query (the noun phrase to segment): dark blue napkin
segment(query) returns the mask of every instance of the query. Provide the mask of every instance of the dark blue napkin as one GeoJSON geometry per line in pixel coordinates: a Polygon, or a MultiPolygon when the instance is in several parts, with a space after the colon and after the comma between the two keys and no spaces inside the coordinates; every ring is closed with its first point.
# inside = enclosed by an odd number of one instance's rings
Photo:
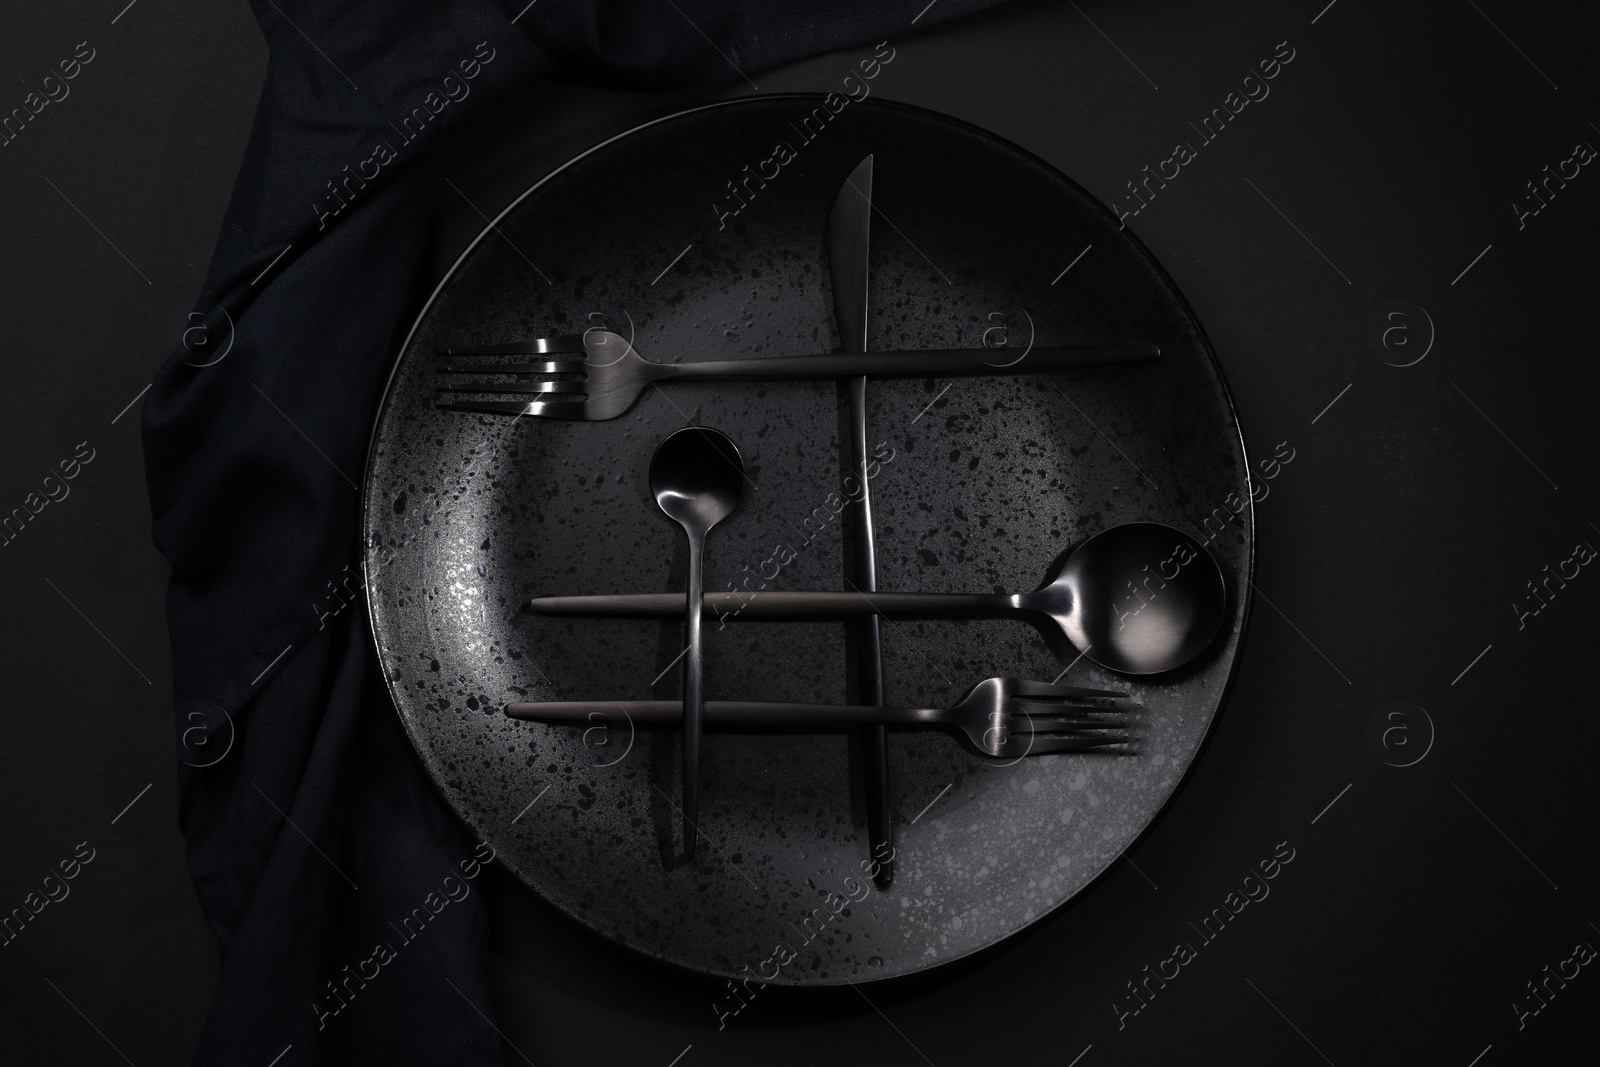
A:
{"type": "Polygon", "coordinates": [[[534,78],[578,68],[642,86],[716,82],[990,6],[998,0],[920,0],[878,8],[850,0],[790,0],[740,6],[731,0],[626,0],[618,2],[259,0],[252,4],[271,51],[258,113],[191,329],[158,373],[144,406],[143,437],[156,543],[173,568],[168,597],[180,763],[180,820],[201,905],[221,945],[221,978],[196,1056],[196,1064],[414,1063],[501,1064],[486,973],[487,923],[478,878],[493,849],[472,840],[443,809],[401,735],[373,654],[360,591],[358,494],[375,407],[397,346],[417,309],[431,206],[430,145],[534,78]]]}

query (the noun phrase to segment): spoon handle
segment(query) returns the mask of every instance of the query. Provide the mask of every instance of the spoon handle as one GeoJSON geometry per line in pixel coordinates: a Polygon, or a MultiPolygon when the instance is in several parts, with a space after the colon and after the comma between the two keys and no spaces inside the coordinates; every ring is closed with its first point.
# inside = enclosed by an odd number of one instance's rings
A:
{"type": "MultiPolygon", "coordinates": [[[[952,722],[951,710],[784,702],[710,700],[703,704],[703,726],[727,729],[743,727],[825,727],[857,725],[935,726],[952,722]]],[[[683,722],[682,702],[662,700],[628,700],[620,701],[565,701],[521,702],[505,705],[506,716],[526,721],[612,730],[633,726],[675,726],[683,722]]]]}
{"type": "MultiPolygon", "coordinates": [[[[703,595],[702,611],[721,623],[738,619],[774,618],[807,619],[879,615],[891,617],[933,617],[1000,616],[1026,613],[1017,596],[1006,594],[964,594],[946,593],[757,591],[753,593],[719,592],[703,595]]],[[[546,615],[651,618],[676,617],[686,612],[685,600],[674,593],[538,597],[530,603],[534,613],[546,615]]]]}
{"type": "Polygon", "coordinates": [[[699,747],[703,710],[703,684],[702,607],[705,536],[703,532],[689,531],[688,589],[685,614],[687,643],[682,704],[683,738],[683,831],[686,855],[690,860],[694,859],[697,840],[699,747]]]}

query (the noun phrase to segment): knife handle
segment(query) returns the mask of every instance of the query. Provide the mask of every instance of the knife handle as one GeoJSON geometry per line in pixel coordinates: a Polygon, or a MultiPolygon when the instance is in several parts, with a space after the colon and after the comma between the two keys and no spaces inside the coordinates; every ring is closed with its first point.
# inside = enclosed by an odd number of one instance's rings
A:
{"type": "MultiPolygon", "coordinates": [[[[848,380],[851,473],[861,488],[854,500],[852,531],[855,554],[854,567],[857,590],[865,594],[876,594],[876,571],[874,521],[868,474],[868,435],[866,405],[867,377],[861,376],[848,380]]],[[[890,808],[886,733],[882,725],[867,725],[861,732],[861,754],[869,841],[872,858],[886,857],[877,867],[875,879],[880,888],[887,889],[893,878],[892,814],[890,808]]],[[[879,707],[885,703],[880,617],[874,614],[861,617],[856,624],[859,700],[879,707]]]]}

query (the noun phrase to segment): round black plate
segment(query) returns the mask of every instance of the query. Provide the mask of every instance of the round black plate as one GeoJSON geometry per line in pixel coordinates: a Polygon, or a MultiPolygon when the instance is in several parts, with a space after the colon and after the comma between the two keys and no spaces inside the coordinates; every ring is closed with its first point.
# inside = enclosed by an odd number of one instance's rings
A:
{"type": "MultiPolygon", "coordinates": [[[[966,124],[905,106],[782,95],[743,99],[664,118],[594,148],[529,189],[465,253],[421,314],[389,384],[369,456],[364,517],[370,615],[387,680],[409,736],[449,804],[531,890],[603,937],[702,973],[821,986],[905,975],[962,957],[1016,933],[1082,891],[1152,822],[1193,762],[1227,689],[1245,616],[1253,540],[1246,459],[1229,397],[1201,329],[1168,278],[1104,207],[1039,159],[966,124]],[[1206,540],[1228,583],[1227,618],[1214,644],[1185,670],[1142,679],[1115,676],[1014,621],[903,621],[884,626],[887,693],[895,705],[943,706],[989,675],[1051,680],[1123,691],[1141,708],[1139,756],[1053,755],[994,765],[940,732],[890,734],[898,874],[887,893],[871,886],[856,742],[849,733],[705,736],[700,855],[688,865],[678,836],[679,738],[613,722],[585,730],[509,721],[500,708],[511,700],[677,698],[679,622],[539,618],[525,608],[537,593],[677,592],[686,578],[686,541],[650,500],[646,474],[655,445],[690,421],[722,429],[739,444],[750,479],[741,509],[709,538],[707,588],[843,589],[843,389],[831,383],[684,384],[649,390],[626,416],[602,424],[467,414],[432,407],[439,351],[607,327],[659,362],[834,351],[837,347],[825,242],[830,209],[845,177],[867,153],[876,155],[869,344],[877,350],[1009,344],[1008,361],[1028,345],[1157,342],[1159,362],[1061,375],[872,383],[868,397],[881,589],[955,591],[1034,588],[1065,549],[1112,524],[1145,520],[1181,527],[1206,540]]],[[[851,666],[844,623],[708,624],[707,697],[849,702],[851,666]]]]}

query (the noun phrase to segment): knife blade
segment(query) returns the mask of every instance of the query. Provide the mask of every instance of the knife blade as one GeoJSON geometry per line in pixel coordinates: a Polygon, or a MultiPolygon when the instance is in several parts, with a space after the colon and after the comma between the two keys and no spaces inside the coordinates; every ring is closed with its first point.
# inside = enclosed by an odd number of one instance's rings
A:
{"type": "MultiPolygon", "coordinates": [[[[874,158],[869,154],[844,181],[833,206],[829,227],[829,259],[835,312],[843,353],[865,355],[867,347],[869,259],[874,158]]],[[[877,590],[873,520],[867,473],[866,376],[846,381],[850,410],[850,448],[853,475],[861,489],[854,505],[855,586],[866,594],[877,590]]],[[[868,725],[862,729],[862,750],[869,840],[877,885],[886,888],[892,880],[892,834],[887,781],[886,734],[883,725],[868,725]]],[[[885,704],[879,615],[860,618],[856,636],[860,703],[879,707],[885,704]]]]}

